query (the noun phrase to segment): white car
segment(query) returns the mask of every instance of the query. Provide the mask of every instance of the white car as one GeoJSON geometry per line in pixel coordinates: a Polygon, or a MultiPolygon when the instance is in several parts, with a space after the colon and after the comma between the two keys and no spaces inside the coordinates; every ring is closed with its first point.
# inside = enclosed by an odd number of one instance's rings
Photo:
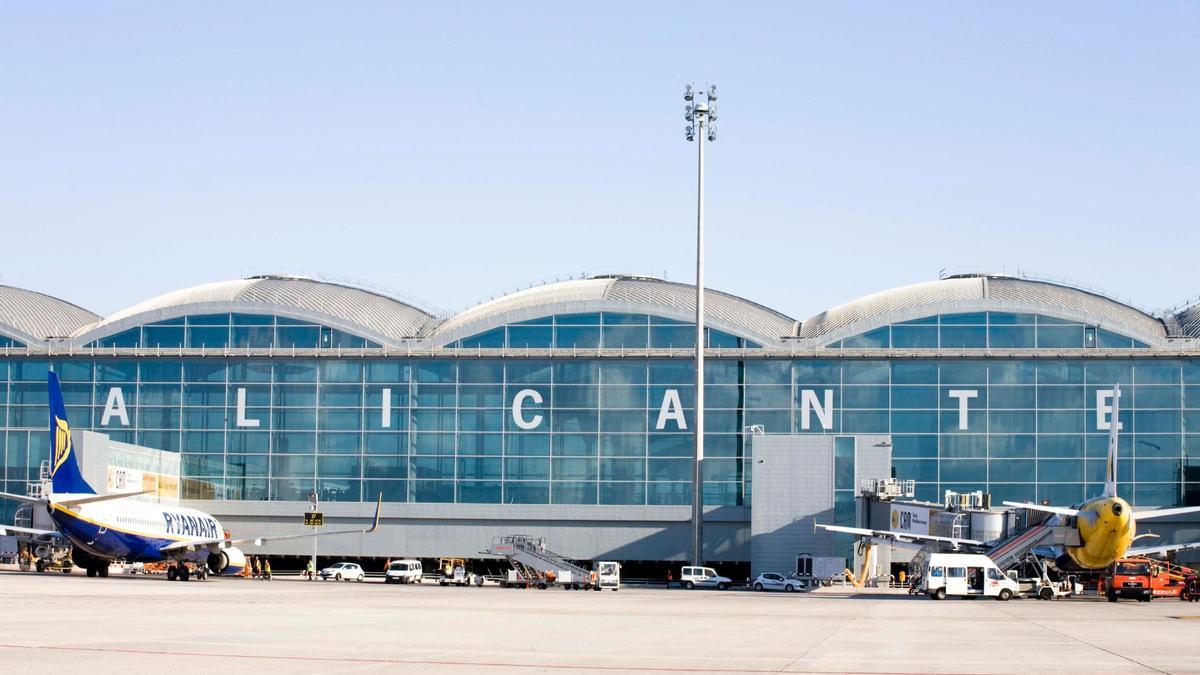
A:
{"type": "Polygon", "coordinates": [[[347,580],[363,581],[365,576],[363,570],[359,564],[347,562],[342,562],[323,569],[319,573],[323,581],[327,581],[331,578],[338,581],[347,580]]]}
{"type": "Polygon", "coordinates": [[[386,570],[384,579],[385,583],[398,583],[402,584],[419,583],[422,581],[423,572],[422,563],[417,560],[401,560],[392,562],[386,570]]]}
{"type": "Polygon", "coordinates": [[[696,587],[707,587],[725,590],[732,585],[732,579],[717,574],[714,569],[705,567],[686,566],[682,568],[680,583],[684,588],[689,589],[696,587]]]}
{"type": "Polygon", "coordinates": [[[776,591],[795,592],[804,589],[798,580],[776,573],[763,573],[754,579],[751,586],[756,591],[776,591]]]}

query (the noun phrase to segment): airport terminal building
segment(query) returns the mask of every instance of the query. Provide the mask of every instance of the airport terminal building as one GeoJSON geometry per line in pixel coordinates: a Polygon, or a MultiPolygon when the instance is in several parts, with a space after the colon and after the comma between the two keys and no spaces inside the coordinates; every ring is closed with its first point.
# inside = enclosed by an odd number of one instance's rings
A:
{"type": "MultiPolygon", "coordinates": [[[[300,532],[314,490],[329,524],[367,521],[380,493],[384,501],[381,532],[320,541],[322,555],[399,557],[476,556],[496,534],[545,535],[555,551],[582,560],[682,560],[688,557],[694,412],[694,287],[645,277],[605,276],[547,284],[503,296],[453,316],[438,316],[414,304],[362,288],[304,278],[267,276],[208,284],[163,295],[105,317],[32,290],[0,286],[0,452],[6,491],[22,493],[48,457],[46,370],[60,374],[72,427],[107,435],[112,441],[179,454],[181,501],[216,515],[236,535],[300,532]]],[[[756,512],[787,520],[787,503],[815,498],[825,523],[854,524],[856,488],[864,477],[914,479],[917,498],[940,502],[944,490],[989,492],[995,499],[1075,503],[1102,490],[1112,388],[1121,385],[1119,492],[1139,509],[1200,504],[1200,304],[1152,314],[1094,292],[1056,282],[1001,275],[957,275],[870,295],[801,321],[743,298],[708,290],[704,488],[706,560],[750,561],[756,512]],[[774,459],[807,452],[784,481],[755,455],[756,438],[774,459]]],[[[310,541],[282,542],[262,551],[285,554],[311,553],[310,541]]],[[[1200,539],[1200,523],[1182,522],[1180,535],[1200,539]]]]}

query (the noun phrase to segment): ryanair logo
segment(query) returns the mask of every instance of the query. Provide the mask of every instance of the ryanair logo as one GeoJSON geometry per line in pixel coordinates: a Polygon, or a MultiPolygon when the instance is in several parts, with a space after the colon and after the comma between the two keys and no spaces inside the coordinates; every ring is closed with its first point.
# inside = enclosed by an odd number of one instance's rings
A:
{"type": "Polygon", "coordinates": [[[54,461],[52,473],[56,473],[59,468],[67,459],[72,449],[71,433],[67,421],[56,416],[55,419],[55,444],[54,461]]]}

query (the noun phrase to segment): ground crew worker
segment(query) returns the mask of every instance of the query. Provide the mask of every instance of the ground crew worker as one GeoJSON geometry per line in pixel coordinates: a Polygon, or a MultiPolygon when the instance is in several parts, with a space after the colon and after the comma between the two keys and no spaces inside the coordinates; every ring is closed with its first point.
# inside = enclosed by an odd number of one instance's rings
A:
{"type": "Polygon", "coordinates": [[[260,578],[261,574],[261,570],[260,563],[258,558],[253,558],[253,574],[252,578],[260,578]]]}
{"type": "Polygon", "coordinates": [[[267,581],[271,581],[271,568],[269,558],[264,561],[263,573],[264,571],[264,577],[267,581]]]}
{"type": "Polygon", "coordinates": [[[306,564],[306,575],[309,581],[314,580],[314,567],[311,558],[306,564]]]}
{"type": "Polygon", "coordinates": [[[672,572],[669,568],[666,573],[666,588],[669,589],[673,578],[672,572]]]}
{"type": "Polygon", "coordinates": [[[906,581],[907,575],[905,570],[901,569],[899,573],[899,584],[903,587],[906,581]]]}

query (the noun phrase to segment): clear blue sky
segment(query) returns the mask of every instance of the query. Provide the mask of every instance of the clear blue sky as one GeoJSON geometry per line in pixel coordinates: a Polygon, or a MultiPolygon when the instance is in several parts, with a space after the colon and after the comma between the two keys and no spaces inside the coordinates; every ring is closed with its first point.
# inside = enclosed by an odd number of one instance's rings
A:
{"type": "Polygon", "coordinates": [[[1094,284],[1154,309],[1200,294],[1196,219],[1200,201],[1200,6],[1194,3],[685,3],[546,3],[506,7],[504,3],[13,3],[0,6],[0,274],[4,283],[41,290],[105,313],[172,289],[264,271],[329,275],[373,282],[454,311],[529,283],[588,272],[651,273],[686,282],[693,277],[694,145],[684,142],[682,86],[711,81],[720,85],[720,139],[709,148],[709,286],[757,300],[800,319],[863,294],[936,277],[940,268],[1024,269],[1094,284]]]}

